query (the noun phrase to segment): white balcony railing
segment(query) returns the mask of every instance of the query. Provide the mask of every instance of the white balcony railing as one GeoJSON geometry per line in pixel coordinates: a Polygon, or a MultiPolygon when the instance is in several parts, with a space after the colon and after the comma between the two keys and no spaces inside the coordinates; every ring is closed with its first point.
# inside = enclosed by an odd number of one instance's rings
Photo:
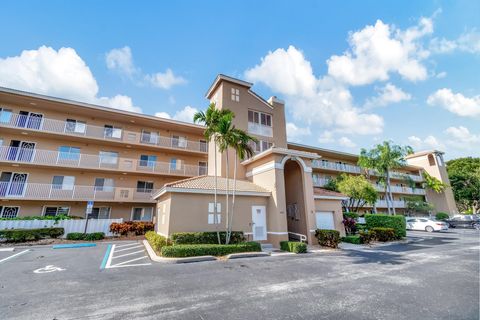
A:
{"type": "MultiPolygon", "coordinates": [[[[391,186],[391,192],[394,193],[410,194],[419,195],[425,195],[425,189],[421,188],[416,188],[397,186],[391,186]]],[[[384,186],[380,185],[374,185],[377,191],[382,192],[384,192],[385,188],[384,186]]]]}
{"type": "Polygon", "coordinates": [[[320,178],[313,176],[313,185],[316,187],[322,187],[326,185],[330,180],[331,179],[321,178],[320,178]]]}
{"type": "Polygon", "coordinates": [[[48,184],[21,182],[0,182],[0,199],[16,199],[39,200],[71,200],[86,201],[90,200],[105,201],[114,201],[127,202],[131,201],[138,202],[154,202],[151,195],[157,190],[146,190],[134,188],[122,187],[105,187],[87,186],[73,185],[67,186],[48,184]]]}
{"type": "Polygon", "coordinates": [[[62,134],[73,136],[91,138],[128,143],[146,144],[166,148],[180,149],[207,153],[207,145],[205,142],[182,139],[171,137],[163,137],[158,135],[154,135],[144,132],[127,131],[120,128],[109,128],[87,124],[83,124],[79,127],[60,120],[27,116],[28,115],[11,114],[9,118],[0,120],[0,127],[19,128],[23,130],[33,130],[43,132],[62,134]]]}
{"type": "Polygon", "coordinates": [[[114,157],[108,157],[96,155],[64,152],[55,151],[4,146],[0,148],[0,161],[4,162],[25,163],[30,163],[38,165],[43,165],[78,168],[93,169],[105,169],[134,172],[163,174],[185,176],[194,176],[206,174],[206,168],[195,165],[175,165],[165,162],[148,161],[130,158],[114,157]]]}
{"type": "Polygon", "coordinates": [[[252,122],[248,122],[248,132],[252,134],[269,137],[273,137],[273,131],[271,126],[268,126],[252,122]]]}
{"type": "MultiPolygon", "coordinates": [[[[396,208],[405,208],[406,206],[406,202],[402,200],[394,200],[394,201],[390,203],[390,204],[396,208]]],[[[385,200],[378,200],[376,203],[376,207],[379,208],[387,208],[387,201],[385,200]]]]}
{"type": "MultiPolygon", "coordinates": [[[[421,182],[423,181],[423,177],[420,175],[410,174],[393,171],[392,173],[391,171],[391,178],[394,179],[407,180],[410,178],[412,181],[417,182],[421,182]]],[[[374,170],[369,170],[369,174],[375,176],[379,176],[378,172],[374,170]]]]}
{"type": "Polygon", "coordinates": [[[358,166],[346,164],[341,163],[343,164],[333,162],[317,160],[313,160],[311,165],[315,168],[327,169],[332,170],[344,172],[355,173],[361,173],[361,168],[358,166]]]}

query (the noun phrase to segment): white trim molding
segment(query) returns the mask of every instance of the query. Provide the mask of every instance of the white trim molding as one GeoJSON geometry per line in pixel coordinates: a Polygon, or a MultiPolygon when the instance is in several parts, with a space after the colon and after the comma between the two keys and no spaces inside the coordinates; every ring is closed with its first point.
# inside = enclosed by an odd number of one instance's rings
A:
{"type": "Polygon", "coordinates": [[[246,175],[248,177],[272,170],[272,169],[276,169],[283,170],[283,167],[279,164],[274,161],[272,161],[254,168],[250,171],[247,172],[246,175]]]}
{"type": "Polygon", "coordinates": [[[333,200],[347,200],[348,198],[349,197],[335,196],[328,196],[314,195],[314,199],[318,199],[333,200]]]}
{"type": "MultiPolygon", "coordinates": [[[[202,189],[180,188],[168,187],[164,187],[151,197],[155,200],[164,194],[168,192],[175,193],[182,193],[203,194],[214,194],[216,190],[206,189],[202,189]]],[[[243,191],[236,191],[236,196],[251,196],[268,197],[272,196],[270,192],[265,192],[243,191]]],[[[222,190],[217,190],[217,195],[226,195],[226,191],[222,190]]],[[[233,190],[229,190],[229,195],[233,194],[233,190]]]]}

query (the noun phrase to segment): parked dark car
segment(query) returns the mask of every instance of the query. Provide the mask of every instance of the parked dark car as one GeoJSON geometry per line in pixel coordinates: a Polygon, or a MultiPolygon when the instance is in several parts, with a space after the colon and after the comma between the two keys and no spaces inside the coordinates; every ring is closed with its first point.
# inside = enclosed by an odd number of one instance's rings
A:
{"type": "Polygon", "coordinates": [[[471,228],[480,229],[480,217],[476,215],[459,215],[445,221],[449,224],[450,229],[451,228],[457,228],[455,227],[464,228],[471,228]]]}

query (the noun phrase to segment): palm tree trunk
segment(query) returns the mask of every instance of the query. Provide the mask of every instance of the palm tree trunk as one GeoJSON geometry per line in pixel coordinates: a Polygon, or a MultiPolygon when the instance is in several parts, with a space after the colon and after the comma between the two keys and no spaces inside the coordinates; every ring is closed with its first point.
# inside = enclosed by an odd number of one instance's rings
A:
{"type": "Polygon", "coordinates": [[[217,216],[217,146],[215,141],[214,143],[215,150],[214,161],[214,167],[215,165],[214,172],[214,223],[217,230],[217,235],[218,243],[221,244],[220,234],[218,229],[217,216]]]}
{"type": "Polygon", "coordinates": [[[233,181],[232,198],[232,207],[231,214],[230,223],[227,229],[227,244],[229,244],[232,231],[233,224],[233,220],[235,207],[236,187],[237,167],[238,154],[237,150],[235,150],[235,154],[234,171],[233,181]]]}
{"type": "MultiPolygon", "coordinates": [[[[226,237],[228,232],[229,220],[229,155],[228,157],[229,151],[227,147],[226,152],[226,237]]],[[[226,238],[226,244],[228,244],[227,239],[227,237],[226,238]]]]}
{"type": "MultiPolygon", "coordinates": [[[[387,172],[387,180],[388,196],[391,202],[390,202],[392,206],[392,214],[395,215],[396,213],[395,211],[395,207],[393,201],[393,196],[391,190],[390,172],[388,170],[387,172]]],[[[389,213],[390,215],[390,210],[389,213]]]]}
{"type": "Polygon", "coordinates": [[[384,190],[385,200],[387,204],[387,210],[389,215],[391,214],[390,205],[390,203],[388,193],[388,186],[386,181],[385,180],[385,185],[384,190]]]}

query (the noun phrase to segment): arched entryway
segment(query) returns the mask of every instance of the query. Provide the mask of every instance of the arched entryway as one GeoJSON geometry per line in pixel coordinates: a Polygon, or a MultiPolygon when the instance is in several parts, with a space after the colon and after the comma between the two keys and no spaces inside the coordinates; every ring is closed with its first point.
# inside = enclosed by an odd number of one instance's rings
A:
{"type": "Polygon", "coordinates": [[[287,212],[286,216],[287,218],[287,226],[290,240],[301,240],[300,235],[307,236],[308,234],[305,202],[304,183],[303,178],[304,176],[301,164],[296,160],[288,159],[284,164],[285,195],[287,212]]]}

